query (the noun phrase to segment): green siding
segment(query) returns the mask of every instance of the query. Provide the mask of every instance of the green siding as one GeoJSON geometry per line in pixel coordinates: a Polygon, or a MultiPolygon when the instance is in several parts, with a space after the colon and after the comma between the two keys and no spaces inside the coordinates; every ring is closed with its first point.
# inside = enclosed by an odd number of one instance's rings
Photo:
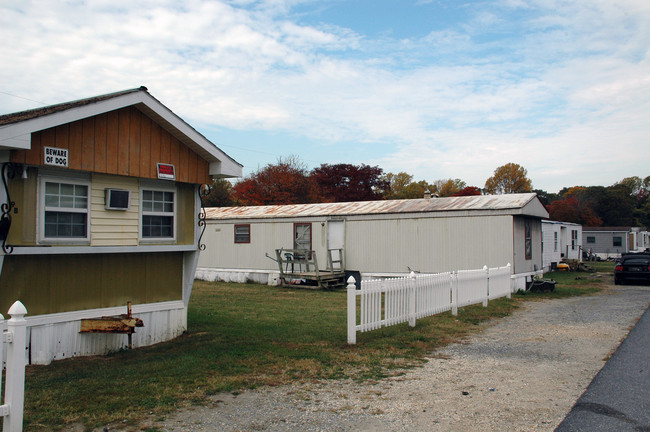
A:
{"type": "Polygon", "coordinates": [[[195,217],[199,210],[195,208],[196,189],[195,185],[181,183],[177,183],[178,192],[177,215],[178,219],[177,224],[177,244],[194,244],[195,217]]]}
{"type": "Polygon", "coordinates": [[[5,314],[15,300],[19,300],[26,306],[30,316],[79,310],[127,305],[127,301],[138,304],[182,299],[182,286],[183,256],[182,252],[168,253],[91,254],[83,255],[5,255],[0,282],[0,313],[5,314]]]}
{"type": "Polygon", "coordinates": [[[11,214],[12,218],[12,222],[7,241],[7,245],[18,245],[23,246],[36,244],[36,217],[37,195],[37,177],[34,169],[28,169],[28,179],[23,179],[19,176],[9,181],[8,184],[11,198],[15,203],[15,207],[11,214]]]}

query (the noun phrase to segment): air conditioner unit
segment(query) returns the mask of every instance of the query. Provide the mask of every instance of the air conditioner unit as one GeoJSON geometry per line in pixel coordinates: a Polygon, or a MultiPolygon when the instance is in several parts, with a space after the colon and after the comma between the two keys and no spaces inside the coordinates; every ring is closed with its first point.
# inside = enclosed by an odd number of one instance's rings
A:
{"type": "Polygon", "coordinates": [[[120,210],[127,211],[130,207],[130,191],[126,190],[116,189],[105,189],[105,208],[108,210],[120,210]]]}

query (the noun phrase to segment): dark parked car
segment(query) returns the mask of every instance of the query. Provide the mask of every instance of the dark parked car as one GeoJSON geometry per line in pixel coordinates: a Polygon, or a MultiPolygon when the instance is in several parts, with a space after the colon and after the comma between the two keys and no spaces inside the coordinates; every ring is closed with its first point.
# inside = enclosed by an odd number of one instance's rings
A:
{"type": "Polygon", "coordinates": [[[636,254],[624,254],[616,265],[614,273],[615,277],[615,285],[622,284],[628,281],[650,281],[650,253],[640,253],[636,254]]]}

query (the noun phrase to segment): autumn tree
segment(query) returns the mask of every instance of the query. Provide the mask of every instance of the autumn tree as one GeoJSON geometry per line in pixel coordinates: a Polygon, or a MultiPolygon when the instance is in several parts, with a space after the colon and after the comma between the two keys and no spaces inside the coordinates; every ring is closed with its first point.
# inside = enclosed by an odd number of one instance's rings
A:
{"type": "Polygon", "coordinates": [[[436,194],[440,197],[447,197],[451,196],[455,193],[463,189],[467,186],[465,182],[459,179],[453,179],[442,179],[434,181],[434,188],[431,192],[436,194]]]}
{"type": "Polygon", "coordinates": [[[340,202],[361,201],[382,200],[383,196],[382,192],[389,190],[390,186],[389,182],[382,178],[383,170],[377,166],[342,164],[321,164],[321,166],[312,170],[310,176],[314,183],[318,189],[318,193],[324,202],[340,202]]]}
{"type": "Polygon", "coordinates": [[[463,196],[473,196],[482,195],[481,191],[479,188],[472,186],[468,186],[456,192],[451,195],[452,197],[463,196]]]}
{"type": "Polygon", "coordinates": [[[383,195],[385,199],[404,199],[403,194],[408,185],[412,183],[413,176],[404,172],[400,172],[396,174],[390,172],[382,175],[381,180],[389,184],[388,190],[383,191],[383,195]]]}
{"type": "Polygon", "coordinates": [[[527,170],[521,166],[515,163],[508,163],[495,169],[493,176],[487,179],[485,185],[485,189],[488,194],[505,194],[531,192],[532,188],[531,180],[527,176],[527,170]]]}
{"type": "Polygon", "coordinates": [[[412,183],[407,186],[404,191],[404,198],[412,199],[423,198],[426,191],[432,192],[433,186],[429,184],[424,180],[412,183]]]}
{"type": "Polygon", "coordinates": [[[389,173],[382,176],[382,179],[390,184],[389,191],[384,193],[384,199],[407,199],[422,198],[426,190],[432,191],[433,187],[423,180],[416,182],[413,181],[413,176],[404,172],[397,173],[399,174],[389,173]]]}
{"type": "Polygon", "coordinates": [[[576,196],[567,196],[566,198],[553,201],[548,207],[549,217],[552,220],[577,223],[586,226],[594,227],[602,225],[602,221],[587,202],[580,202],[576,196]]]}
{"type": "Polygon", "coordinates": [[[237,205],[264,205],[309,203],[317,201],[314,185],[308,175],[307,167],[294,156],[284,159],[279,159],[277,164],[271,164],[245,178],[233,186],[233,199],[237,205]]]}

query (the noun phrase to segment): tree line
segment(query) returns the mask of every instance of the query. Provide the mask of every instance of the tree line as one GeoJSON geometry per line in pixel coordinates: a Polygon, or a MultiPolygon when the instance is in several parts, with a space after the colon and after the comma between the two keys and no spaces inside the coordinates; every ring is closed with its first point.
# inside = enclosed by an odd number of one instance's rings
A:
{"type": "Polygon", "coordinates": [[[203,199],[206,207],[294,204],[363,201],[423,198],[426,192],[438,197],[535,192],[546,207],[552,220],[580,223],[584,226],[650,226],[650,178],[628,177],[610,186],[575,186],[563,189],[557,194],[533,188],[526,169],[515,163],[508,163],[495,169],[482,188],[467,184],[460,179],[440,179],[430,183],[424,180],[416,181],[413,176],[405,172],[386,173],[378,166],[343,164],[323,164],[310,170],[298,158],[291,156],[257,170],[234,184],[224,179],[215,180],[209,195],[203,199]]]}

